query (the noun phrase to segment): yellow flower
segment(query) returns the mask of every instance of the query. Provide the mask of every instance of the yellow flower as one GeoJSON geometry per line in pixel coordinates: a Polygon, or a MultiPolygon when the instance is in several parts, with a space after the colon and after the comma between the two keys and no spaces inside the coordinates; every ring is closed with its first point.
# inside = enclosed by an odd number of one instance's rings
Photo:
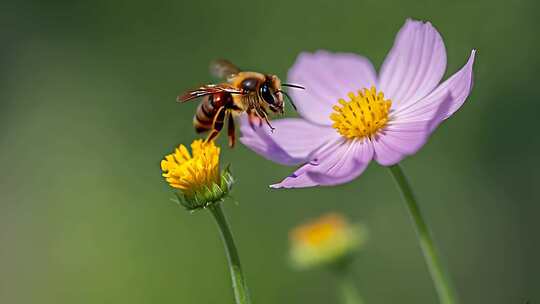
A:
{"type": "Polygon", "coordinates": [[[296,228],[290,232],[290,239],[291,249],[290,254],[293,265],[297,268],[303,269],[319,265],[331,264],[349,256],[363,244],[365,240],[365,231],[357,225],[352,225],[342,216],[338,214],[330,213],[296,228]]]}
{"type": "Polygon", "coordinates": [[[219,164],[220,148],[215,145],[213,141],[207,142],[200,140],[196,140],[191,144],[192,156],[184,145],[179,145],[172,154],[165,156],[161,163],[162,174],[171,187],[179,190],[178,198],[180,203],[190,210],[207,207],[210,204],[222,200],[229,191],[232,185],[233,180],[227,168],[220,175],[219,168],[219,164]]]}

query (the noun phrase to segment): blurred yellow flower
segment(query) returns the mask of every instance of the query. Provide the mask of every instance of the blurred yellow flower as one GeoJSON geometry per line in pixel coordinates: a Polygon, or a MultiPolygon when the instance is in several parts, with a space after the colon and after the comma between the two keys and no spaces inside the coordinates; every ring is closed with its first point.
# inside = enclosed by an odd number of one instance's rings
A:
{"type": "Polygon", "coordinates": [[[199,139],[192,142],[191,146],[192,154],[190,154],[187,148],[183,145],[179,145],[172,154],[166,155],[161,164],[162,174],[171,187],[180,190],[182,195],[179,197],[180,201],[187,209],[194,209],[206,207],[210,203],[221,200],[229,191],[232,184],[232,177],[226,169],[220,176],[219,165],[220,148],[215,145],[213,141],[207,142],[199,139]]]}
{"type": "Polygon", "coordinates": [[[315,220],[309,222],[294,229],[290,233],[290,243],[291,247],[290,254],[293,265],[297,268],[302,269],[309,268],[313,266],[335,263],[350,255],[362,245],[366,238],[365,231],[358,225],[351,225],[341,214],[331,213],[323,216],[315,220]]]}

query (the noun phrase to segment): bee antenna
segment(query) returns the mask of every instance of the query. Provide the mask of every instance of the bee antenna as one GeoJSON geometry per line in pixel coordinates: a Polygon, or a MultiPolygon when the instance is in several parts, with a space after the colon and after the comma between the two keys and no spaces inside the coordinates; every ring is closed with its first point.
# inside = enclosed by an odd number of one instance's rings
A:
{"type": "Polygon", "coordinates": [[[305,90],[305,87],[299,85],[293,84],[284,83],[280,85],[283,85],[281,86],[296,88],[305,90]]]}
{"type": "Polygon", "coordinates": [[[285,91],[279,90],[276,92],[280,92],[284,94],[287,98],[293,107],[296,112],[297,110],[297,109],[292,99],[285,91]]]}

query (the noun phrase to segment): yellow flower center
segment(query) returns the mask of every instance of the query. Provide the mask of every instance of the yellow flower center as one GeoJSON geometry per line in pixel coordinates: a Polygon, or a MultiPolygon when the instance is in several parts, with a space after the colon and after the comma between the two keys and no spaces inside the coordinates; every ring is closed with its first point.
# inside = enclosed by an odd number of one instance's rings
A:
{"type": "Polygon", "coordinates": [[[290,256],[294,266],[304,269],[313,266],[320,265],[337,261],[351,253],[358,248],[364,242],[365,238],[364,232],[356,225],[351,225],[342,215],[331,213],[298,227],[291,231],[290,238],[290,256]]]}
{"type": "Polygon", "coordinates": [[[299,227],[292,231],[291,236],[292,240],[298,243],[317,247],[330,240],[338,234],[342,233],[346,228],[346,223],[344,218],[336,214],[329,214],[315,221],[299,227]]]}
{"type": "Polygon", "coordinates": [[[165,156],[165,159],[161,161],[161,167],[163,174],[170,186],[181,190],[186,195],[192,195],[199,190],[212,186],[212,184],[219,182],[219,160],[220,148],[215,145],[213,141],[207,143],[202,140],[196,140],[191,144],[192,156],[184,145],[179,145],[172,154],[165,156]]]}
{"type": "Polygon", "coordinates": [[[331,120],[334,122],[332,126],[336,129],[339,134],[349,139],[360,139],[366,137],[371,137],[387,124],[389,117],[389,112],[392,104],[391,100],[384,98],[383,92],[377,92],[375,87],[358,91],[358,96],[351,92],[348,95],[351,101],[345,101],[344,99],[340,99],[337,104],[332,107],[334,111],[330,116],[331,120]]]}

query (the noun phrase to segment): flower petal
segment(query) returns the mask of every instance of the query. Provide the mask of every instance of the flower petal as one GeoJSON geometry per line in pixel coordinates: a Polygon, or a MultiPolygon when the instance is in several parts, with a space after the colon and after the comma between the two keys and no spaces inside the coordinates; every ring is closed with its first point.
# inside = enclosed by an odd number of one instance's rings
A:
{"type": "Polygon", "coordinates": [[[348,92],[355,92],[363,88],[367,88],[376,85],[376,76],[374,68],[369,60],[359,55],[347,53],[332,53],[325,51],[318,51],[314,53],[301,53],[293,66],[289,71],[287,81],[291,83],[302,85],[306,90],[292,89],[288,92],[292,96],[300,115],[314,123],[325,125],[331,125],[332,123],[329,117],[332,112],[332,107],[341,98],[346,98],[348,92]]]}
{"type": "Polygon", "coordinates": [[[473,50],[466,64],[457,72],[435,89],[431,94],[415,103],[409,105],[396,110],[396,121],[421,121],[437,119],[437,124],[449,117],[461,107],[470,93],[473,85],[473,68],[476,50],[473,50]],[[441,103],[447,102],[446,110],[442,111],[440,109],[441,103]],[[438,116],[434,115],[438,112],[438,116]]]}
{"type": "Polygon", "coordinates": [[[253,129],[247,121],[247,117],[245,115],[241,117],[241,130],[242,136],[240,140],[242,143],[269,160],[286,165],[297,165],[308,161],[308,156],[319,147],[329,140],[338,137],[338,133],[333,129],[329,127],[314,124],[302,119],[295,118],[274,120],[271,122],[275,129],[272,133],[270,129],[264,122],[262,126],[255,126],[253,129]]]}
{"type": "Polygon", "coordinates": [[[448,93],[433,115],[431,120],[415,121],[393,121],[388,125],[384,129],[373,141],[375,152],[375,160],[380,164],[384,166],[388,166],[396,164],[405,157],[416,153],[427,141],[431,133],[438,125],[441,121],[436,118],[447,111],[452,100],[448,93]]]}
{"type": "Polygon", "coordinates": [[[393,46],[386,58],[381,69],[379,83],[380,88],[385,95],[392,100],[393,104],[396,109],[409,103],[414,102],[426,96],[438,85],[444,74],[446,67],[446,53],[444,43],[440,35],[434,27],[429,23],[408,19],[397,35],[393,46]]]}
{"type": "Polygon", "coordinates": [[[475,50],[473,50],[467,64],[460,70],[443,83],[430,94],[417,102],[404,107],[399,108],[392,116],[391,121],[381,134],[375,139],[373,143],[375,151],[375,160],[382,165],[386,166],[395,164],[406,156],[416,153],[427,141],[430,135],[440,123],[457,111],[463,104],[471,91],[473,82],[473,67],[475,55],[475,50]]]}
{"type": "Polygon", "coordinates": [[[387,166],[393,165],[397,163],[402,160],[405,156],[403,153],[392,149],[382,140],[382,136],[372,140],[373,145],[374,149],[374,158],[380,165],[387,166]]]}
{"type": "Polygon", "coordinates": [[[297,188],[323,185],[327,186],[341,184],[348,182],[359,176],[367,167],[373,156],[373,148],[370,140],[354,141],[340,139],[320,153],[316,159],[306,164],[279,183],[271,186],[273,188],[297,188]]]}

